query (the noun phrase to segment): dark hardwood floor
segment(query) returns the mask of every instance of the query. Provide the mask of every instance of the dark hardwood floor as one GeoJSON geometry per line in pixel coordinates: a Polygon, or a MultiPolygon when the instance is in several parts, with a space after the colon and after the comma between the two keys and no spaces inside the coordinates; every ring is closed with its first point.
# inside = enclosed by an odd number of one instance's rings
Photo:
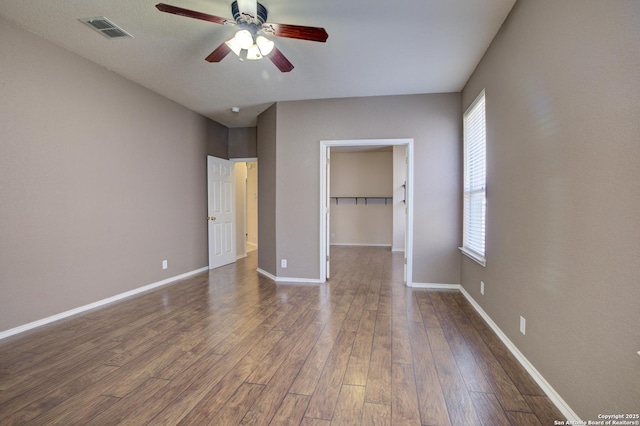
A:
{"type": "Polygon", "coordinates": [[[226,266],[75,317],[0,341],[0,425],[9,425],[214,424],[335,425],[547,425],[564,418],[459,292],[410,289],[402,284],[402,257],[381,248],[333,248],[332,255],[333,278],[325,285],[277,285],[256,273],[256,251],[233,265],[226,266]]]}

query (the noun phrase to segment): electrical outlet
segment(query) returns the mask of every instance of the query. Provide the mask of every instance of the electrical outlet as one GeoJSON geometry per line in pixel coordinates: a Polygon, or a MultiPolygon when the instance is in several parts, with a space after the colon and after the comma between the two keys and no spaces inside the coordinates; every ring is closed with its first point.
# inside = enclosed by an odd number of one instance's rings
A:
{"type": "Polygon", "coordinates": [[[162,269],[164,270],[168,268],[168,260],[163,260],[162,263],[162,269]]]}
{"type": "Polygon", "coordinates": [[[480,291],[481,295],[485,295],[484,294],[485,285],[483,281],[481,281],[480,286],[480,291]]]}
{"type": "Polygon", "coordinates": [[[287,259],[281,259],[281,268],[287,268],[287,259]]]}
{"type": "Polygon", "coordinates": [[[524,336],[526,333],[526,319],[522,316],[520,316],[520,331],[524,336]]]}

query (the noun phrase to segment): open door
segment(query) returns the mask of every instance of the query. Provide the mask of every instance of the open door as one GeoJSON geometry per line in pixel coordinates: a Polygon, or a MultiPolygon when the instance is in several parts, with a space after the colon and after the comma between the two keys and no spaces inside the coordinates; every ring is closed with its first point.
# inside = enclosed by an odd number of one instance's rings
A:
{"type": "Polygon", "coordinates": [[[326,147],[327,151],[326,156],[327,156],[326,167],[326,198],[325,203],[326,209],[325,213],[326,217],[326,231],[325,235],[326,241],[326,279],[330,279],[330,249],[331,241],[330,237],[331,233],[331,222],[330,209],[331,205],[330,198],[330,175],[331,177],[330,168],[330,147],[326,147]]]}
{"type": "Polygon", "coordinates": [[[215,268],[235,262],[236,258],[235,237],[235,211],[234,188],[235,179],[233,162],[208,155],[207,160],[208,192],[208,219],[209,270],[215,268]]]}

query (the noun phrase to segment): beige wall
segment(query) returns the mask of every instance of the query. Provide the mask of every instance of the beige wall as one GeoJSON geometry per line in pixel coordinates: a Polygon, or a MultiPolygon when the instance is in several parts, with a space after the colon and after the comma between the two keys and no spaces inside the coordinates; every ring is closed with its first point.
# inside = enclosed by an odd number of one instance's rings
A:
{"type": "Polygon", "coordinates": [[[224,133],[225,128],[86,60],[57,47],[0,19],[0,88],[0,257],[0,330],[5,330],[72,309],[142,286],[207,266],[206,189],[206,154],[211,150],[225,155],[225,141],[207,141],[207,135],[224,133]],[[166,258],[169,268],[162,271],[161,264],[166,258]]]}
{"type": "Polygon", "coordinates": [[[234,128],[228,129],[228,152],[229,158],[253,158],[257,157],[257,144],[256,146],[257,130],[255,127],[248,127],[246,128],[234,128]]]}
{"type": "Polygon", "coordinates": [[[276,245],[276,142],[277,106],[273,105],[258,117],[257,136],[257,152],[260,163],[258,171],[258,239],[259,243],[258,250],[258,268],[273,275],[277,274],[276,265],[277,260],[276,245]]]}
{"type": "Polygon", "coordinates": [[[640,192],[637,187],[640,168],[640,1],[520,0],[515,7],[463,91],[463,107],[468,106],[482,89],[486,89],[487,143],[487,216],[486,269],[462,256],[462,284],[582,419],[598,421],[597,414],[638,413],[640,397],[640,303],[639,267],[640,251],[640,192]],[[528,320],[526,337],[518,332],[520,314],[528,320]],[[486,282],[485,296],[479,294],[480,280],[486,282]]]}
{"type": "MultiPolygon", "coordinates": [[[[288,270],[276,270],[279,276],[319,279],[320,163],[320,140],[413,138],[415,159],[414,252],[413,278],[417,282],[460,283],[460,260],[457,248],[460,243],[460,184],[461,94],[434,94],[429,95],[416,95],[281,102],[277,104],[277,170],[273,161],[268,165],[263,163],[260,153],[262,138],[258,136],[261,179],[264,172],[275,175],[277,215],[275,219],[277,244],[270,245],[277,253],[277,259],[288,258],[288,270]]],[[[260,221],[260,254],[264,243],[260,221]]],[[[260,202],[266,198],[260,186],[260,202]]],[[[262,207],[259,215],[262,221],[262,207]]]]}
{"type": "Polygon", "coordinates": [[[224,159],[229,159],[229,152],[228,142],[229,138],[229,129],[226,127],[214,121],[206,119],[205,128],[205,138],[207,142],[207,155],[209,155],[224,159]]]}
{"type": "MultiPolygon", "coordinates": [[[[393,191],[393,152],[380,152],[331,153],[331,173],[330,186],[330,197],[351,196],[391,196],[393,191]]],[[[384,200],[370,200],[367,204],[362,200],[345,199],[337,202],[331,199],[331,244],[356,245],[391,245],[392,238],[393,212],[393,206],[391,202],[385,204],[384,200]]]]}

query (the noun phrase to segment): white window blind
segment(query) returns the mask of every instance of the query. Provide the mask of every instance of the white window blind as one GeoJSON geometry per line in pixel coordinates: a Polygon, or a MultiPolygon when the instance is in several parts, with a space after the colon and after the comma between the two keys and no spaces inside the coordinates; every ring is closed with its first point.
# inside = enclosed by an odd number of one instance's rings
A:
{"type": "Polygon", "coordinates": [[[463,213],[463,242],[462,251],[469,256],[484,265],[485,261],[485,228],[486,206],[486,131],[485,108],[485,93],[483,90],[478,97],[465,112],[463,117],[464,139],[464,164],[463,213]]]}

